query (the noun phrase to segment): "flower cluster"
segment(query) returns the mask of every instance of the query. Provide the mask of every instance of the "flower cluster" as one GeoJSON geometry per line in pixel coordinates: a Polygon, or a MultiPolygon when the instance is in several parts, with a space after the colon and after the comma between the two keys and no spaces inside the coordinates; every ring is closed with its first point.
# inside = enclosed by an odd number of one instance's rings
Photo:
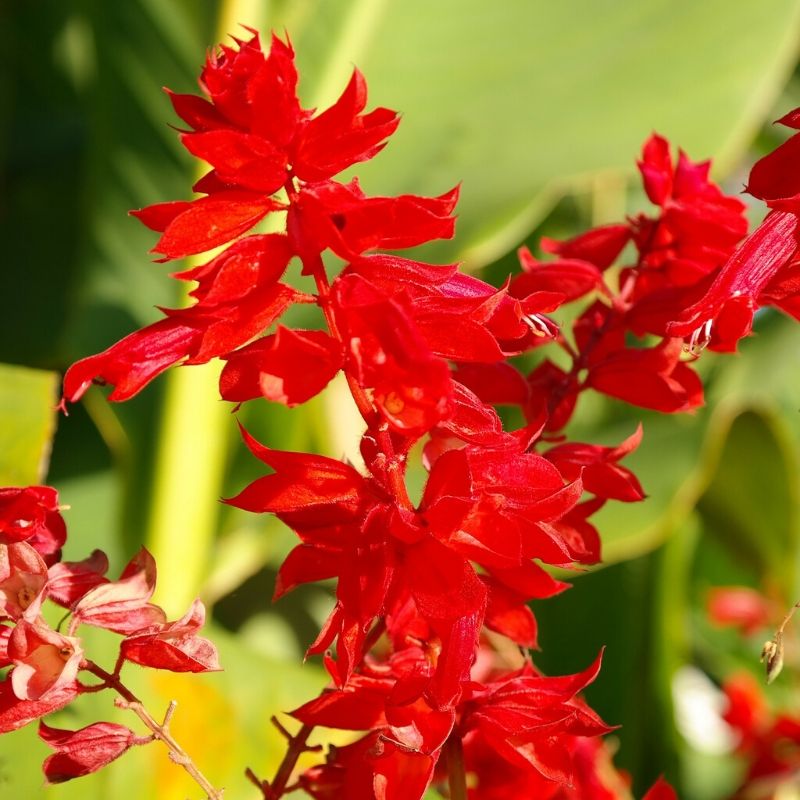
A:
{"type": "MultiPolygon", "coordinates": [[[[120,673],[125,663],[180,672],[202,672],[220,669],[214,644],[198,635],[206,614],[199,599],[182,619],[169,623],[162,609],[150,601],[155,588],[156,568],[152,556],[144,549],[134,556],[116,581],[104,577],[110,564],[100,549],[81,562],[60,561],[60,549],[66,539],[66,528],[60,512],[56,490],[49,487],[0,488],[0,668],[11,667],[0,681],[0,733],[7,733],[64,707],[84,693],[112,689],[128,702],[137,702],[121,682],[120,673]],[[113,673],[108,673],[88,658],[78,632],[82,624],[102,628],[123,636],[113,673]],[[61,622],[54,628],[48,623],[43,607],[46,600],[60,608],[61,622]],[[99,678],[101,683],[85,684],[78,677],[83,673],[99,678]]],[[[61,782],[93,772],[123,754],[131,746],[152,741],[153,737],[140,737],[124,726],[101,721],[78,731],[58,730],[40,723],[40,736],[57,751],[44,762],[44,772],[49,783],[61,782]]]]}
{"type": "MultiPolygon", "coordinates": [[[[261,398],[294,406],[314,397],[341,371],[363,418],[362,469],[332,458],[270,449],[243,431],[246,445],[271,471],[225,502],[252,512],[275,514],[300,537],[279,571],[276,597],[306,582],[336,578],[336,602],[309,654],[322,654],[332,683],[320,696],[290,713],[302,724],[274,781],[255,781],[266,799],[282,798],[297,757],[314,726],[360,731],[364,736],[300,775],[299,786],[314,798],[421,798],[430,784],[449,782],[451,798],[486,800],[511,794],[564,800],[626,797],[627,788],[599,738],[610,729],[580,696],[599,671],[599,660],[576,676],[547,677],[532,664],[538,625],[529,604],[567,589],[541,565],[571,567],[600,560],[600,538],[589,519],[608,500],[635,502],[645,497],[637,478],[619,462],[641,442],[641,429],[614,448],[570,441],[556,434],[569,422],[581,392],[591,389],[638,406],[671,413],[691,410],[703,403],[702,385],[690,362],[705,347],[730,351],[749,329],[755,307],[770,302],[792,312],[797,190],[779,179],[781,166],[768,160],[755,168],[750,189],[775,209],[748,239],[743,202],[725,195],[708,178],[709,163],[695,164],[681,152],[675,164],[667,142],[655,134],[645,145],[639,168],[656,212],[592,230],[566,242],[543,240],[547,262],[521,250],[522,272],[499,289],[450,265],[432,265],[398,255],[399,250],[453,235],[456,188],[438,197],[370,197],[353,181],[334,180],[340,172],[379,153],[399,123],[396,113],[382,107],[366,113],[366,85],[357,70],[339,99],[321,114],[300,106],[292,47],[275,36],[266,55],[256,35],[210,55],[200,77],[205,97],[169,94],[184,124],[181,143],[212,168],[194,187],[200,199],[162,203],[133,213],[161,236],[153,249],[166,261],[216,249],[208,262],[173,276],[194,283],[190,307],[166,310],[164,318],[66,371],[64,401],[77,401],[93,382],[113,384],[110,400],[128,399],[168,366],[224,359],[219,394],[235,404],[261,398]],[[420,503],[411,502],[404,477],[410,452],[421,441],[428,476],[420,503]],[[321,328],[304,330],[274,325],[294,303],[316,304],[321,328]],[[581,303],[570,338],[550,316],[564,305],[581,303]],[[316,293],[299,292],[284,276],[295,264],[316,283],[316,293]],[[519,406],[527,424],[506,431],[495,407],[519,406]],[[549,348],[527,375],[507,359],[549,348]],[[255,229],[270,214],[270,234],[255,229]],[[510,640],[515,657],[497,643],[510,640]]],[[[137,583],[136,626],[154,612],[143,592],[149,570],[142,555],[118,582],[92,586],[82,600],[71,596],[74,619],[113,628],[105,597],[137,583]]],[[[168,664],[169,631],[189,629],[195,616],[169,626],[149,618],[144,633],[125,626],[121,659],[168,664]]],[[[674,796],[662,781],[648,793],[649,800],[674,796]]],[[[61,748],[61,733],[49,731],[50,740],[61,748]]],[[[73,574],[98,574],[83,564],[73,574]]]]}
{"type": "Polygon", "coordinates": [[[735,752],[746,766],[741,783],[734,798],[772,798],[796,786],[797,772],[800,767],[800,716],[774,711],[769,707],[762,689],[750,673],[742,672],[730,676],[722,686],[727,702],[723,717],[733,730],[737,738],[735,752]]]}

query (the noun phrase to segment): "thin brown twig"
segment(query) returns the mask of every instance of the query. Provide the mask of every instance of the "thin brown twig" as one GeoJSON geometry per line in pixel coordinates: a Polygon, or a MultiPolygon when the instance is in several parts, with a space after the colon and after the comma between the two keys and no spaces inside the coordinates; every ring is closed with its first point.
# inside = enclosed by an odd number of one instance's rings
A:
{"type": "Polygon", "coordinates": [[[87,661],[82,665],[84,669],[102,680],[106,686],[115,690],[119,696],[116,703],[119,707],[132,710],[152,733],[154,738],[163,742],[169,750],[170,757],[175,763],[180,765],[205,792],[208,800],[223,800],[223,790],[215,788],[194,763],[191,758],[170,733],[169,725],[177,705],[176,701],[171,701],[161,724],[154,719],[141,702],[120,680],[119,676],[106,671],[92,661],[87,661]]]}

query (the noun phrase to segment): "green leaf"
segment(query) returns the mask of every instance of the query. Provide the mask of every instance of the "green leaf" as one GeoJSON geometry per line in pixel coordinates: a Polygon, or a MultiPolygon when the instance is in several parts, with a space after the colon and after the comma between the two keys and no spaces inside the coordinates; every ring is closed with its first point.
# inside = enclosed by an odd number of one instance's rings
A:
{"type": "Polygon", "coordinates": [[[698,504],[708,534],[719,538],[741,562],[751,564],[761,575],[768,576],[771,583],[781,586],[786,599],[792,597],[795,575],[794,558],[788,555],[797,553],[798,490],[796,484],[797,458],[790,448],[790,440],[778,419],[768,412],[748,409],[734,419],[720,454],[714,478],[698,504]]]}
{"type": "Polygon", "coordinates": [[[463,180],[457,241],[435,248],[438,258],[464,258],[473,264],[489,263],[523,240],[561,192],[576,185],[589,186],[598,173],[631,172],[642,141],[655,128],[698,158],[715,155],[726,172],[738,161],[794,66],[800,29],[798,0],[768,0],[759,4],[711,0],[650,0],[632,5],[609,0],[509,1],[499,4],[412,0],[401,3],[328,0],[306,4],[307,14],[289,13],[271,20],[279,30],[286,23],[299,54],[302,94],[313,104],[333,101],[355,63],[366,74],[373,102],[401,110],[404,121],[384,154],[355,170],[370,192],[438,193],[463,180]]]}
{"type": "Polygon", "coordinates": [[[55,431],[57,394],[59,382],[56,373],[0,364],[0,486],[22,486],[39,483],[44,479],[48,465],[52,438],[55,431]]]}

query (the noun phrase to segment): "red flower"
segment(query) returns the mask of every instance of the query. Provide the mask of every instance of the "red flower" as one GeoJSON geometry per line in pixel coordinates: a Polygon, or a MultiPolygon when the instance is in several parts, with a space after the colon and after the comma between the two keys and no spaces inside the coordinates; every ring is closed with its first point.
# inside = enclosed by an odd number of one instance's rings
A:
{"type": "Polygon", "coordinates": [[[20,699],[16,694],[12,685],[12,680],[8,677],[0,682],[0,733],[6,733],[20,728],[35,720],[61,709],[74,700],[81,692],[80,686],[75,682],[52,688],[38,699],[34,700],[20,699]]]}
{"type": "Polygon", "coordinates": [[[92,773],[115,760],[135,744],[143,742],[131,730],[118,724],[103,722],[95,723],[76,731],[55,729],[40,721],[38,735],[56,751],[44,761],[43,770],[48,784],[60,783],[92,773]]]}
{"type": "Polygon", "coordinates": [[[179,620],[169,623],[157,624],[131,634],[122,642],[120,653],[126,660],[145,666],[179,672],[200,672],[217,671],[221,669],[216,648],[210,641],[197,635],[205,620],[205,608],[199,600],[195,600],[188,612],[179,620]]]}
{"type": "Polygon", "coordinates": [[[66,530],[58,502],[58,495],[55,489],[45,486],[33,486],[25,488],[0,488],[0,543],[9,544],[19,542],[26,542],[37,550],[49,565],[57,560],[66,538],[66,530]]]}
{"type": "Polygon", "coordinates": [[[15,620],[25,619],[32,622],[38,618],[46,592],[48,577],[47,566],[37,551],[25,541],[17,544],[0,544],[0,618],[6,617],[15,620]]]}
{"type": "Polygon", "coordinates": [[[83,656],[80,640],[64,636],[52,630],[43,622],[31,623],[20,619],[9,639],[8,654],[14,665],[10,677],[14,693],[20,700],[38,701],[74,686],[83,656]]]}
{"type": "Polygon", "coordinates": [[[166,618],[161,608],[148,602],[155,590],[156,576],[156,567],[153,556],[143,547],[124,569],[118,581],[100,580],[71,607],[73,625],[86,624],[104,628],[122,634],[132,633],[165,622],[166,618]]]}
{"type": "Polygon", "coordinates": [[[708,599],[708,615],[711,621],[720,626],[732,626],[738,628],[744,635],[751,635],[768,626],[774,615],[772,605],[762,594],[751,588],[741,586],[715,587],[710,591],[708,599]]]}

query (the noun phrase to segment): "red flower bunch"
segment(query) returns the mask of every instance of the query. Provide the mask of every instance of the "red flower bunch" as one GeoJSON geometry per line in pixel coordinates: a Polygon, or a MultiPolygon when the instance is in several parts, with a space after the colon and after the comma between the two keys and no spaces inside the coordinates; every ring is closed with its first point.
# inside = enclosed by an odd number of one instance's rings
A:
{"type": "Polygon", "coordinates": [[[728,704],[722,716],[737,736],[736,753],[746,764],[745,774],[734,798],[771,798],[780,792],[781,787],[789,788],[796,786],[797,771],[800,767],[800,719],[797,715],[775,712],[770,708],[762,689],[751,674],[743,672],[731,676],[722,686],[728,704]]]}
{"type": "MultiPolygon", "coordinates": [[[[395,251],[453,235],[457,189],[436,197],[370,197],[335,175],[378,154],[399,123],[395,112],[381,108],[368,112],[365,81],[357,70],[339,99],[320,114],[299,105],[293,49],[275,36],[266,55],[255,35],[210,55],[200,76],[204,97],[170,94],[175,110],[188,127],[180,135],[185,147],[212,168],[194,187],[200,199],[157,204],[133,213],[161,235],[153,250],[168,261],[222,247],[205,264],[173,275],[196,283],[189,308],[166,309],[164,318],[69,368],[64,379],[64,400],[77,401],[93,381],[115,385],[109,399],[126,400],[168,366],[225,359],[219,394],[236,404],[260,397],[293,406],[311,399],[342,371],[366,427],[360,446],[364,469],[315,454],[275,451],[242,432],[248,448],[272,470],[226,502],[251,512],[275,514],[300,538],[279,571],[276,597],[305,582],[336,578],[336,603],[309,654],[324,653],[331,684],[320,696],[290,713],[302,723],[274,780],[253,779],[265,798],[281,798],[313,726],[362,731],[364,736],[300,775],[299,786],[314,798],[421,798],[430,784],[449,782],[450,798],[484,800],[512,794],[567,800],[624,797],[627,790],[598,737],[610,730],[580,696],[599,671],[599,661],[577,675],[550,678],[537,671],[528,652],[537,645],[537,622],[528,604],[568,588],[542,567],[597,563],[600,539],[589,519],[607,500],[643,500],[642,486],[620,461],[640,444],[641,429],[614,448],[554,437],[571,419],[580,392],[591,389],[645,408],[668,412],[689,411],[702,404],[702,384],[689,363],[705,346],[730,351],[748,330],[755,306],[772,301],[791,312],[797,200],[768,160],[755,168],[750,188],[776,209],[749,239],[741,201],[724,195],[708,178],[709,163],[695,164],[681,153],[674,164],[667,141],[655,135],[646,143],[639,167],[657,213],[594,229],[566,242],[542,241],[553,260],[539,261],[525,248],[520,253],[523,272],[498,289],[449,265],[432,265],[397,255],[395,251]],[[428,477],[420,503],[411,503],[404,478],[410,452],[422,440],[428,477]],[[320,329],[272,328],[294,302],[317,305],[320,329]],[[548,345],[571,363],[543,356],[527,376],[507,359],[548,345]],[[549,315],[565,304],[581,302],[571,341],[549,315]],[[316,293],[303,293],[281,280],[294,263],[316,283],[316,293]],[[505,431],[494,405],[518,405],[528,424],[505,431]],[[270,213],[286,220],[281,232],[252,231],[270,213]],[[522,653],[510,662],[497,643],[505,637],[522,653]],[[610,269],[628,251],[634,260],[610,269]]],[[[203,617],[197,606],[184,620],[169,625],[148,602],[154,569],[142,553],[114,583],[89,563],[60,567],[65,588],[50,595],[69,604],[75,621],[104,625],[125,635],[120,659],[173,668],[214,663],[205,642],[193,636],[203,617]]],[[[67,689],[82,661],[71,655],[57,676],[40,677],[18,654],[10,685],[67,689]]],[[[75,741],[96,741],[95,733],[44,731],[59,752],[52,763],[67,763],[75,741]]],[[[62,645],[59,633],[31,633],[13,654],[62,645]]],[[[128,746],[117,730],[103,734],[105,754],[128,746]]],[[[649,800],[674,796],[662,781],[648,793],[649,800]]],[[[30,590],[37,599],[47,579],[36,571],[30,590]]],[[[34,631],[29,610],[16,623],[34,631]]]]}
{"type": "MultiPolygon", "coordinates": [[[[204,607],[198,599],[183,619],[169,623],[162,609],[149,602],[155,589],[156,567],[151,555],[144,548],[133,558],[116,581],[104,577],[110,564],[100,549],[81,562],[60,562],[58,553],[66,538],[66,528],[59,510],[57,492],[50,487],[0,488],[0,668],[11,667],[0,681],[0,734],[14,730],[70,704],[83,693],[111,689],[135,707],[154,735],[165,731],[145,711],[121,681],[121,670],[126,663],[180,672],[203,672],[220,669],[213,643],[197,635],[204,622],[204,607]],[[81,625],[99,627],[123,636],[113,673],[108,673],[88,658],[78,633],[81,625]],[[67,611],[54,630],[41,614],[47,600],[67,611]],[[82,672],[100,679],[100,683],[86,684],[79,679],[82,672]]],[[[100,722],[77,731],[57,730],[40,722],[40,736],[57,751],[44,762],[44,772],[49,783],[63,782],[95,771],[124,753],[129,747],[153,741],[153,736],[141,737],[122,725],[100,722]]]]}

